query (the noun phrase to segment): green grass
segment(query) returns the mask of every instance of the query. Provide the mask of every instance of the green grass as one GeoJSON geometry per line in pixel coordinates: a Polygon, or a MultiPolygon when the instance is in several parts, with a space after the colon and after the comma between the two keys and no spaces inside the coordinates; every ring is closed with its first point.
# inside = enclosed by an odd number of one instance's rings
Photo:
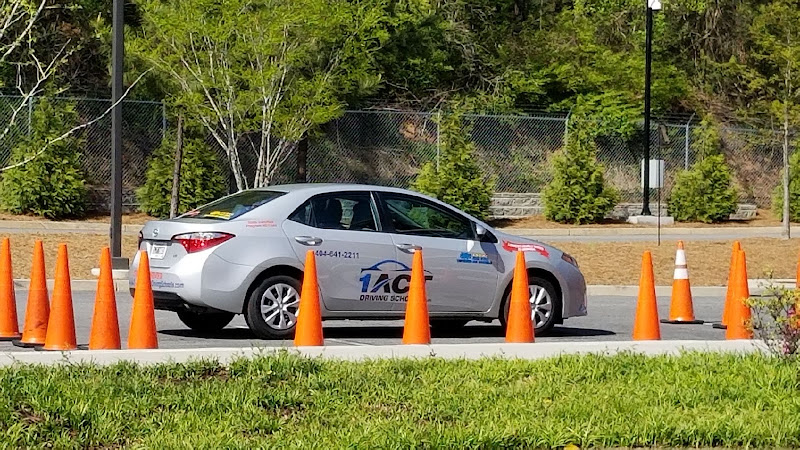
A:
{"type": "Polygon", "coordinates": [[[281,354],[222,366],[213,361],[145,367],[127,364],[104,367],[81,365],[54,367],[28,366],[0,369],[0,448],[51,445],[55,447],[242,448],[266,447],[325,448],[433,448],[557,447],[572,443],[582,446],[751,446],[767,448],[800,446],[800,364],[757,355],[750,356],[687,354],[680,357],[647,357],[628,354],[613,357],[571,356],[539,361],[484,360],[452,361],[433,358],[418,360],[383,360],[361,363],[326,361],[281,354]]]}

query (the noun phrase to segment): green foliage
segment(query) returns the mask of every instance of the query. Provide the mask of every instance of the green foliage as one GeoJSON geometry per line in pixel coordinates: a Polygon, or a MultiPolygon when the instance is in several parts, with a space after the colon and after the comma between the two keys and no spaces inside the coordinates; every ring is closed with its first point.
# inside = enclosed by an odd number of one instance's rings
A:
{"type": "MultiPolygon", "coordinates": [[[[789,166],[789,214],[791,222],[796,222],[800,221],[800,152],[796,152],[790,157],[789,166]]],[[[773,192],[772,199],[772,209],[776,216],[783,219],[783,185],[781,181],[776,187],[773,192]]]]}
{"type": "Polygon", "coordinates": [[[690,170],[680,172],[677,177],[669,199],[669,212],[677,221],[684,222],[697,221],[707,223],[720,222],[728,219],[730,215],[736,211],[738,194],[732,183],[732,176],[722,154],[709,156],[695,163],[690,170]]]}
{"type": "Polygon", "coordinates": [[[4,172],[0,181],[0,203],[3,209],[14,214],[31,214],[51,219],[59,219],[80,217],[84,212],[86,197],[85,179],[80,160],[80,151],[84,143],[82,139],[73,135],[57,141],[53,141],[78,124],[78,117],[73,104],[60,103],[57,107],[45,98],[37,101],[32,118],[31,134],[12,150],[10,165],[22,164],[4,172]]]}
{"type": "Polygon", "coordinates": [[[545,215],[547,219],[563,223],[581,224],[599,222],[614,208],[619,198],[618,192],[612,187],[607,185],[604,179],[604,167],[596,161],[596,147],[589,122],[577,120],[571,124],[566,144],[563,150],[552,158],[553,178],[544,191],[545,215]]]}
{"type": "Polygon", "coordinates": [[[791,359],[800,357],[800,315],[800,290],[783,288],[779,286],[769,286],[766,290],[765,294],[758,297],[749,298],[746,302],[753,310],[750,326],[756,338],[761,339],[774,354],[782,358],[791,359]]]}
{"type": "Polygon", "coordinates": [[[448,360],[443,358],[375,359],[360,362],[296,356],[287,352],[263,352],[267,355],[236,359],[227,364],[209,360],[151,365],[123,362],[107,366],[82,364],[34,365],[15,364],[0,369],[0,448],[70,447],[217,448],[412,448],[563,448],[571,443],[583,448],[796,448],[800,446],[797,387],[800,361],[785,361],[762,354],[686,353],[674,356],[650,356],[638,354],[563,356],[537,360],[502,358],[448,360]]]}
{"type": "Polygon", "coordinates": [[[722,144],[719,127],[706,117],[701,122],[700,126],[693,129],[691,138],[692,146],[698,159],[701,159],[712,155],[716,155],[720,153],[722,144]]]}
{"type": "Polygon", "coordinates": [[[474,154],[475,144],[471,141],[469,127],[463,123],[463,117],[460,112],[442,115],[439,131],[441,147],[440,161],[438,167],[434,161],[426,163],[410,187],[419,192],[429,195],[458,208],[480,219],[484,219],[488,216],[494,185],[493,180],[488,180],[476,163],[474,154]]]}
{"type": "MultiPolygon", "coordinates": [[[[180,177],[178,212],[185,212],[218,198],[226,193],[226,186],[217,156],[213,149],[209,148],[202,139],[185,132],[183,143],[183,150],[180,177]]],[[[146,174],[145,184],[137,190],[137,197],[140,203],[140,210],[155,217],[169,217],[169,213],[175,156],[176,141],[173,135],[169,135],[152,155],[146,174]]]]}

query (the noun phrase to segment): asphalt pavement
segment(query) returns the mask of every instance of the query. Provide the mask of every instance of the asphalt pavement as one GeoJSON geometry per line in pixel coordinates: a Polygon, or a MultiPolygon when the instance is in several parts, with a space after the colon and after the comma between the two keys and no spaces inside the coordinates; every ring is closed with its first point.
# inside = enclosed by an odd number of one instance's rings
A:
{"type": "MultiPolygon", "coordinates": [[[[589,316],[567,319],[564,324],[557,326],[547,335],[537,336],[537,342],[586,342],[627,341],[631,339],[637,297],[621,296],[595,296],[589,298],[589,316]]],[[[262,340],[255,338],[246,326],[242,316],[237,316],[229,326],[217,333],[201,333],[190,330],[180,322],[175,313],[164,311],[156,311],[159,347],[163,349],[187,349],[217,347],[236,348],[293,346],[291,340],[262,340]]],[[[379,346],[401,344],[403,321],[324,321],[325,345],[379,346]]],[[[504,338],[499,322],[490,323],[472,322],[460,330],[446,333],[434,330],[432,334],[432,344],[502,343],[504,338]]],[[[699,325],[684,325],[662,324],[661,331],[663,340],[724,340],[724,330],[714,329],[710,323],[699,325]]],[[[73,302],[78,344],[88,344],[94,298],[94,293],[89,291],[74,291],[73,302]]],[[[723,297],[698,297],[693,300],[696,319],[718,322],[722,313],[723,297]]],[[[117,300],[123,348],[127,339],[132,299],[127,293],[118,293],[117,300]]],[[[20,328],[23,324],[25,300],[28,292],[17,290],[17,302],[20,328]]],[[[660,317],[667,318],[669,309],[669,297],[658,297],[660,317]]],[[[33,351],[14,347],[10,342],[0,342],[0,353],[6,352],[33,351]]]]}

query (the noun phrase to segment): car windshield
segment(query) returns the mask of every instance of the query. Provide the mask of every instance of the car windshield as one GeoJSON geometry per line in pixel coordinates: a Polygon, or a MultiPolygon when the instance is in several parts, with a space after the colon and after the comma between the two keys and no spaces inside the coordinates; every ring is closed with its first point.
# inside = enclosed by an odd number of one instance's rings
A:
{"type": "Polygon", "coordinates": [[[259,190],[250,190],[237,193],[200,207],[181,215],[180,218],[197,218],[221,220],[232,220],[284,194],[282,192],[259,190]]]}

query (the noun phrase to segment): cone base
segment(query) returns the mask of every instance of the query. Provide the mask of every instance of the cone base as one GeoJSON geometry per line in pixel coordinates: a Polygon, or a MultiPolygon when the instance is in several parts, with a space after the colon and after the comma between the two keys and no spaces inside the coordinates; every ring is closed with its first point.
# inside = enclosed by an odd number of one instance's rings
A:
{"type": "Polygon", "coordinates": [[[323,342],[316,343],[316,342],[311,343],[301,342],[295,342],[294,345],[296,347],[315,347],[324,346],[323,342]]]}
{"type": "Polygon", "coordinates": [[[24,348],[33,348],[41,346],[45,345],[44,344],[44,342],[39,343],[33,342],[25,342],[21,340],[13,340],[12,343],[14,346],[24,348]]]}
{"type": "Polygon", "coordinates": [[[703,324],[706,323],[702,320],[675,320],[661,319],[660,323],[675,324],[703,324]]]}
{"type": "Polygon", "coordinates": [[[20,339],[22,337],[20,333],[16,335],[4,336],[0,336],[0,341],[12,341],[20,339]]]}
{"type": "Polygon", "coordinates": [[[536,341],[533,339],[528,340],[524,339],[510,339],[506,338],[505,341],[507,343],[533,343],[536,341]]]}
{"type": "Polygon", "coordinates": [[[722,324],[718,323],[716,323],[712,325],[712,328],[719,329],[727,329],[727,325],[722,324]]]}

